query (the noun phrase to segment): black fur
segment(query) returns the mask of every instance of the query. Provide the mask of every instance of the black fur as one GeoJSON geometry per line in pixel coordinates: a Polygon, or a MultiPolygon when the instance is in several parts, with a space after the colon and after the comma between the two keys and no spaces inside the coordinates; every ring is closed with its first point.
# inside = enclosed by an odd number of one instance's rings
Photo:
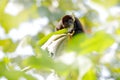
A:
{"type": "Polygon", "coordinates": [[[73,30],[76,32],[72,35],[75,35],[79,33],[84,33],[85,32],[82,25],[79,20],[79,19],[75,17],[74,28],[73,30]]]}
{"type": "MultiPolygon", "coordinates": [[[[77,17],[75,17],[75,21],[73,22],[74,26],[74,28],[68,33],[72,33],[74,30],[74,32],[73,36],[79,33],[84,33],[85,32],[82,25],[77,17]]],[[[64,28],[67,28],[65,24],[64,25],[64,21],[68,19],[72,19],[72,15],[65,15],[60,21],[57,26],[56,29],[56,30],[60,30],[64,28]]]]}

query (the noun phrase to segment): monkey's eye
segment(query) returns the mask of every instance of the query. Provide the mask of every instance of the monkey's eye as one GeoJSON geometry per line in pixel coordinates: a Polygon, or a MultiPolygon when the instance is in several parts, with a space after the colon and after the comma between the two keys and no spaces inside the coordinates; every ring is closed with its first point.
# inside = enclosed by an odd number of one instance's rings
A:
{"type": "Polygon", "coordinates": [[[65,25],[69,25],[69,20],[64,20],[63,24],[65,25]]]}
{"type": "Polygon", "coordinates": [[[73,20],[71,19],[67,21],[69,22],[67,23],[73,23],[73,20]]]}
{"type": "Polygon", "coordinates": [[[67,19],[63,21],[65,22],[63,23],[68,23],[70,21],[67,19]]]}

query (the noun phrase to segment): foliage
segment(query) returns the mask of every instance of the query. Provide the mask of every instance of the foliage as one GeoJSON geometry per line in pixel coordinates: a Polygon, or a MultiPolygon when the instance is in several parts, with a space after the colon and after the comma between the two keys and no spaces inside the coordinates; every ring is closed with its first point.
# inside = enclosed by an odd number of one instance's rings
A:
{"type": "MultiPolygon", "coordinates": [[[[56,80],[103,80],[101,79],[108,80],[109,77],[109,79],[120,80],[120,61],[119,63],[120,57],[120,14],[119,16],[120,10],[120,1],[118,0],[109,0],[109,2],[106,0],[89,0],[85,2],[84,0],[11,0],[0,0],[0,80],[4,78],[8,80],[42,80],[40,77],[42,76],[43,78],[48,80],[51,74],[55,74],[52,76],[55,78],[57,74],[57,79],[53,79],[56,80]],[[80,34],[73,37],[68,40],[66,44],[63,48],[62,54],[53,58],[48,55],[50,54],[45,51],[41,50],[41,45],[42,45],[53,35],[64,33],[66,33],[66,30],[63,30],[54,32],[54,29],[56,25],[63,15],[67,14],[71,14],[73,13],[78,17],[79,17],[81,22],[84,26],[87,33],[85,34],[80,34]],[[35,20],[40,19],[44,19],[42,18],[47,18],[48,22],[46,25],[40,25],[41,30],[40,30],[34,35],[28,34],[22,37],[23,32],[20,33],[21,35],[17,35],[14,31],[20,29],[20,25],[24,23],[28,22],[32,23],[35,20]],[[20,6],[24,7],[18,14],[14,15],[10,14],[12,11],[12,9],[10,13],[6,12],[6,9],[9,3],[13,3],[20,6]],[[103,71],[103,67],[105,67],[105,71],[109,73],[105,75],[104,76],[102,69],[103,71]],[[14,38],[16,34],[19,38],[14,41],[13,36],[14,38]],[[15,35],[10,36],[11,31],[15,35]],[[50,31],[49,34],[46,35],[47,31],[50,31]],[[21,52],[23,51],[21,50],[27,50],[25,51],[21,52]],[[39,76],[39,78],[37,77],[35,76],[39,76]]],[[[28,26],[26,32],[30,29],[28,26]]],[[[33,26],[32,27],[36,28],[37,25],[33,26]]],[[[42,21],[38,23],[42,24],[42,21]]],[[[16,7],[15,5],[13,6],[16,7]]],[[[18,32],[20,31],[15,31],[18,32]]]]}

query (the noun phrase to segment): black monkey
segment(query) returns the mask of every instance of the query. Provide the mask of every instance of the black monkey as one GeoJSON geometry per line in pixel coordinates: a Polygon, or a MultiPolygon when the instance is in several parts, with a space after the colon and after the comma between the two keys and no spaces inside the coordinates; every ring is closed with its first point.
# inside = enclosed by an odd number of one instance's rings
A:
{"type": "Polygon", "coordinates": [[[65,34],[64,33],[62,34],[52,35],[41,47],[42,49],[48,51],[50,55],[50,56],[55,57],[53,56],[58,55],[62,52],[60,51],[64,48],[63,45],[64,47],[66,40],[67,42],[67,36],[65,35],[68,34],[70,38],[75,35],[79,34],[80,33],[84,33],[85,32],[83,27],[78,18],[72,15],[66,15],[63,17],[62,18],[56,27],[56,31],[66,28],[67,29],[67,33],[65,34]]]}
{"type": "Polygon", "coordinates": [[[71,15],[65,15],[60,21],[57,26],[56,29],[57,31],[62,29],[67,28],[68,29],[68,33],[72,34],[73,36],[79,33],[84,33],[85,31],[83,27],[78,18],[71,15]]]}

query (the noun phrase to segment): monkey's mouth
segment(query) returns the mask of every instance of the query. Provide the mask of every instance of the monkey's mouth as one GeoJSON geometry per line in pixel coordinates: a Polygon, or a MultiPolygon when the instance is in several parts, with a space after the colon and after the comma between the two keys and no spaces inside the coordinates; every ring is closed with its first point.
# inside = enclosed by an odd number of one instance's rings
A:
{"type": "Polygon", "coordinates": [[[73,33],[74,27],[74,25],[72,24],[66,29],[68,29],[68,33],[71,33],[69,34],[73,33]]]}

